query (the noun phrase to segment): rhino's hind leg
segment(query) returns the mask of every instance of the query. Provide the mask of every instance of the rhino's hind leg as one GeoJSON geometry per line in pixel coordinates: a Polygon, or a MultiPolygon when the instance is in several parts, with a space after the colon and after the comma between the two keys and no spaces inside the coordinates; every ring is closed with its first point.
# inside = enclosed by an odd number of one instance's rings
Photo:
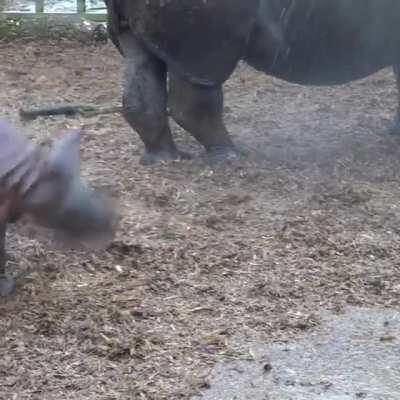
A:
{"type": "Polygon", "coordinates": [[[238,155],[223,121],[223,92],[221,87],[206,87],[195,85],[180,78],[171,73],[169,85],[169,106],[171,115],[180,126],[194,136],[196,140],[204,146],[212,161],[217,161],[235,159],[238,155]]]}
{"type": "Polygon", "coordinates": [[[121,35],[119,39],[125,58],[125,74],[123,80],[123,114],[128,123],[139,135],[145,146],[145,153],[142,159],[142,163],[146,164],[177,159],[183,156],[177,150],[173,140],[168,122],[167,109],[166,68],[164,63],[147,51],[130,33],[126,32],[121,35]]]}
{"type": "Polygon", "coordinates": [[[5,248],[6,232],[6,223],[2,222],[0,224],[0,297],[7,297],[15,292],[16,285],[15,278],[7,277],[5,272],[6,262],[6,252],[5,248]]]}
{"type": "Polygon", "coordinates": [[[394,65],[393,68],[396,80],[397,92],[397,112],[394,120],[390,128],[389,129],[389,133],[393,135],[400,135],[400,64],[398,65],[394,65]]]}

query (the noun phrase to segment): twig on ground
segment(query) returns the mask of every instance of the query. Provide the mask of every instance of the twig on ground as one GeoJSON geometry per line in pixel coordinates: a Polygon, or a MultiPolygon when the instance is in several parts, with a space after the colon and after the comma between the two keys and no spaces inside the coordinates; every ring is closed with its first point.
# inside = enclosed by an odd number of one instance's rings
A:
{"type": "Polygon", "coordinates": [[[97,106],[81,104],[61,104],[63,105],[54,106],[42,107],[34,109],[20,109],[19,114],[21,118],[26,121],[31,121],[41,116],[67,115],[69,116],[80,115],[84,117],[90,117],[98,115],[116,113],[120,113],[123,107],[119,106],[97,107],[97,106]]]}

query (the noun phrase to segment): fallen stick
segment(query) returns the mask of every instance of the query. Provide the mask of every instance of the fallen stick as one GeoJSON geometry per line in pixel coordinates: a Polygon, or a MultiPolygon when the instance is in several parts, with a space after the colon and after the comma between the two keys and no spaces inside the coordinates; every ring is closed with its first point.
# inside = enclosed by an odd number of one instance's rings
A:
{"type": "Polygon", "coordinates": [[[122,110],[122,106],[100,107],[90,105],[72,104],[61,104],[63,105],[55,106],[44,107],[33,109],[20,109],[19,114],[21,118],[26,121],[31,121],[41,116],[67,115],[70,116],[76,115],[80,115],[84,117],[90,117],[98,115],[116,113],[120,113],[122,110]]]}

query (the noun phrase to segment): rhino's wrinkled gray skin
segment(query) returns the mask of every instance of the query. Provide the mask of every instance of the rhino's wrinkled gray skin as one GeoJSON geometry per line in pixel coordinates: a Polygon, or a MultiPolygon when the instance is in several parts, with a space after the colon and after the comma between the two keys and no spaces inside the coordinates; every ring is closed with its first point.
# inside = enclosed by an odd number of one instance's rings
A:
{"type": "Polygon", "coordinates": [[[5,241],[6,223],[15,221],[20,216],[27,213],[37,224],[52,230],[57,238],[61,239],[64,244],[82,247],[96,248],[105,246],[113,237],[116,225],[116,215],[112,204],[105,196],[90,189],[80,176],[80,158],[79,154],[80,132],[77,130],[65,133],[61,139],[50,149],[46,149],[31,142],[8,123],[1,121],[0,126],[0,296],[9,294],[14,288],[13,280],[5,277],[5,241]]]}
{"type": "MultiPolygon", "coordinates": [[[[129,124],[137,131],[145,145],[146,151],[142,161],[146,163],[178,158],[179,154],[172,138],[167,117],[167,103],[172,117],[201,143],[210,154],[229,155],[234,154],[234,147],[223,122],[223,84],[233,71],[238,61],[243,60],[260,71],[288,81],[308,85],[324,85],[343,84],[369,75],[387,66],[393,66],[400,87],[400,37],[399,33],[400,13],[400,0],[172,0],[106,0],[108,12],[108,26],[110,37],[125,58],[125,70],[123,102],[124,115],[129,124]],[[167,74],[169,78],[169,87],[167,90],[167,74]]],[[[392,132],[400,133],[399,110],[392,132]]]]}

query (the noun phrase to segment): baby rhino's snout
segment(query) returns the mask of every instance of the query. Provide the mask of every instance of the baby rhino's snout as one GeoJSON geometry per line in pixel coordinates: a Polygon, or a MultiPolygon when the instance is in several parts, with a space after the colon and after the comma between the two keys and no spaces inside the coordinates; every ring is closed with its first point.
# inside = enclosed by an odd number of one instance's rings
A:
{"type": "Polygon", "coordinates": [[[73,131],[63,135],[61,139],[55,143],[48,153],[42,156],[43,162],[35,184],[24,194],[22,204],[23,211],[32,216],[37,224],[52,230],[56,239],[63,244],[74,247],[99,248],[105,247],[113,238],[116,230],[117,218],[115,203],[104,193],[91,189],[81,177],[80,172],[80,131],[73,131]]]}
{"type": "Polygon", "coordinates": [[[48,224],[52,227],[55,232],[55,236],[61,243],[75,247],[84,247],[92,249],[105,247],[113,238],[115,234],[117,223],[117,214],[115,210],[115,203],[110,198],[100,191],[91,190],[83,181],[79,180],[71,186],[66,194],[65,199],[58,208],[56,214],[47,216],[48,224]]]}

